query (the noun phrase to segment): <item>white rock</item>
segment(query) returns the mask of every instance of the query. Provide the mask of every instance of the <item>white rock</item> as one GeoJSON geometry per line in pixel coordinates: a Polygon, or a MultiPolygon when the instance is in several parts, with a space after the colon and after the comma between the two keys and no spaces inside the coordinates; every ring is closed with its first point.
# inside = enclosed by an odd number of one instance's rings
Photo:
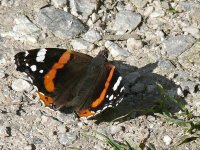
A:
{"type": "Polygon", "coordinates": [[[72,144],[73,141],[76,140],[76,135],[73,133],[62,133],[58,135],[59,142],[63,145],[68,145],[72,144]]]}
{"type": "Polygon", "coordinates": [[[183,31],[189,33],[194,36],[194,37],[199,39],[200,37],[200,30],[198,28],[190,27],[186,27],[182,29],[183,31]]]}
{"type": "Polygon", "coordinates": [[[12,37],[16,40],[32,42],[32,43],[36,43],[41,33],[39,28],[35,25],[25,16],[19,16],[19,17],[15,19],[16,24],[13,28],[13,31],[8,32],[4,33],[1,33],[1,36],[4,37],[8,36],[12,37]]]}
{"type": "Polygon", "coordinates": [[[105,44],[105,46],[110,52],[113,57],[120,56],[129,56],[129,52],[126,50],[120,47],[115,43],[110,41],[106,41],[105,44]]]}
{"type": "Polygon", "coordinates": [[[15,1],[13,0],[2,0],[1,3],[2,6],[8,7],[12,7],[14,5],[15,1]]]}
{"type": "Polygon", "coordinates": [[[8,136],[7,132],[6,131],[6,127],[4,126],[0,126],[0,137],[3,137],[8,136]]]}
{"type": "Polygon", "coordinates": [[[92,43],[96,42],[101,39],[101,37],[100,33],[94,30],[90,30],[86,32],[83,38],[87,41],[92,43]]]}
{"type": "Polygon", "coordinates": [[[166,38],[164,38],[165,36],[163,32],[163,31],[158,30],[154,33],[160,38],[160,41],[162,41],[166,38]]]}
{"type": "Polygon", "coordinates": [[[167,135],[166,134],[163,138],[163,140],[166,145],[170,145],[172,141],[172,139],[167,135]]]}
{"type": "Polygon", "coordinates": [[[146,0],[131,0],[131,1],[137,8],[141,8],[145,7],[145,5],[149,2],[146,0]]]}
{"type": "Polygon", "coordinates": [[[165,12],[162,10],[158,10],[154,11],[154,12],[150,14],[150,17],[154,18],[159,17],[161,17],[165,15],[165,12]]]}
{"type": "Polygon", "coordinates": [[[75,16],[80,17],[80,15],[83,19],[87,19],[89,15],[91,15],[92,14],[94,10],[96,10],[98,2],[97,0],[70,0],[70,4],[71,14],[75,16]]]}
{"type": "Polygon", "coordinates": [[[141,40],[136,40],[133,38],[129,38],[127,41],[127,47],[129,51],[132,51],[140,49],[143,47],[143,44],[141,40]]]}
{"type": "Polygon", "coordinates": [[[183,97],[184,96],[183,91],[180,87],[178,88],[177,89],[177,94],[178,96],[182,96],[183,97]]]}
{"type": "Polygon", "coordinates": [[[5,76],[5,72],[1,70],[0,71],[0,79],[4,78],[5,76]]]}
{"type": "Polygon", "coordinates": [[[61,8],[67,5],[67,0],[52,0],[53,3],[56,8],[61,8]]]}
{"type": "Polygon", "coordinates": [[[66,126],[64,125],[59,125],[57,128],[60,134],[61,133],[65,133],[66,131],[66,126]]]}
{"type": "Polygon", "coordinates": [[[7,63],[6,59],[3,54],[0,54],[0,64],[3,64],[7,63]]]}
{"type": "Polygon", "coordinates": [[[154,8],[153,6],[148,6],[150,7],[146,7],[144,11],[144,16],[148,17],[152,12],[153,12],[154,8]]]}
{"type": "Polygon", "coordinates": [[[86,50],[90,51],[90,50],[94,49],[94,44],[91,43],[82,39],[76,39],[71,41],[71,46],[72,44],[73,49],[78,50],[86,50]]]}
{"type": "Polygon", "coordinates": [[[29,83],[26,81],[22,79],[17,79],[13,81],[11,86],[14,91],[18,91],[18,92],[26,90],[30,88],[31,87],[30,83],[29,83]]]}

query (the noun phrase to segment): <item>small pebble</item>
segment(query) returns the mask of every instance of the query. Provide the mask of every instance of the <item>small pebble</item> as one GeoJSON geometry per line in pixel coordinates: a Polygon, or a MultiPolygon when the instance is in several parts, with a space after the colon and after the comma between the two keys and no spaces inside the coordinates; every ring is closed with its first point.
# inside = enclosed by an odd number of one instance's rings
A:
{"type": "Polygon", "coordinates": [[[122,131],[122,127],[120,126],[113,125],[111,126],[110,127],[110,134],[114,135],[115,134],[121,131],[122,131]]]}
{"type": "Polygon", "coordinates": [[[66,126],[64,125],[59,125],[57,128],[60,134],[61,133],[65,133],[66,131],[66,126]]]}
{"type": "Polygon", "coordinates": [[[166,134],[163,138],[163,140],[166,145],[170,145],[172,143],[172,139],[167,135],[166,134]]]}
{"type": "Polygon", "coordinates": [[[18,92],[26,90],[30,88],[31,87],[30,83],[29,83],[26,81],[22,79],[17,79],[13,81],[11,86],[13,90],[18,92]]]}
{"type": "Polygon", "coordinates": [[[0,126],[0,137],[4,137],[8,136],[6,127],[4,126],[0,126]]]}
{"type": "Polygon", "coordinates": [[[196,92],[195,90],[197,85],[198,85],[196,82],[192,81],[184,81],[180,83],[181,88],[185,91],[185,90],[191,93],[192,94],[196,92]]]}
{"type": "Polygon", "coordinates": [[[166,13],[162,10],[157,10],[153,12],[150,14],[151,19],[152,18],[163,17],[165,14],[166,13]]]}
{"type": "Polygon", "coordinates": [[[133,38],[129,38],[127,41],[127,47],[129,51],[132,51],[140,49],[143,47],[143,44],[141,40],[136,40],[133,38]]]}
{"type": "Polygon", "coordinates": [[[129,52],[126,50],[120,47],[115,43],[110,41],[106,41],[105,44],[105,46],[110,52],[113,57],[122,56],[129,56],[129,52]]]}
{"type": "Polygon", "coordinates": [[[89,42],[93,43],[96,42],[101,39],[101,37],[100,33],[94,30],[90,30],[86,32],[84,36],[84,39],[89,42]]]}
{"type": "Polygon", "coordinates": [[[65,0],[52,0],[53,3],[56,8],[61,8],[67,5],[67,1],[65,0]]]}
{"type": "Polygon", "coordinates": [[[5,72],[4,71],[0,71],[0,79],[4,78],[5,76],[5,72]]]}
{"type": "Polygon", "coordinates": [[[91,43],[82,39],[75,39],[71,41],[71,46],[72,44],[73,49],[78,50],[83,50],[92,51],[90,50],[94,49],[94,44],[91,43]]]}
{"type": "Polygon", "coordinates": [[[67,132],[69,133],[62,133],[58,135],[59,142],[63,145],[69,145],[73,143],[76,139],[76,137],[77,139],[76,134],[72,133],[67,132]]]}

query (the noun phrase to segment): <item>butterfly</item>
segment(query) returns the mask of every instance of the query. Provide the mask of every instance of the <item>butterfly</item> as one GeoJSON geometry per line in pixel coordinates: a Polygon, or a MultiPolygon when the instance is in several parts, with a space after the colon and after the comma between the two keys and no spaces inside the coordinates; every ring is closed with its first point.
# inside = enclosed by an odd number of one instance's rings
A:
{"type": "Polygon", "coordinates": [[[15,56],[15,63],[17,67],[16,70],[22,72],[24,72],[32,79],[33,85],[37,87],[37,92],[41,100],[46,106],[56,110],[63,110],[69,108],[73,110],[77,113],[79,117],[92,117],[100,113],[106,109],[110,107],[114,107],[118,105],[123,99],[124,91],[123,79],[122,77],[114,65],[113,65],[107,60],[108,56],[108,50],[100,51],[96,57],[92,57],[86,54],[85,54],[71,50],[60,49],[56,48],[42,48],[40,49],[35,49],[17,53],[15,56]]]}

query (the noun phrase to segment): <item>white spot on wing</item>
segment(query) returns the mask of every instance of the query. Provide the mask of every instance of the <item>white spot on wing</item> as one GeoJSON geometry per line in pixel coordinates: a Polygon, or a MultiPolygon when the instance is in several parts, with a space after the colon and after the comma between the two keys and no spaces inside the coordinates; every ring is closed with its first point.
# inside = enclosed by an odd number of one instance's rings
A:
{"type": "Polygon", "coordinates": [[[41,73],[43,73],[43,70],[38,71],[41,73]]]}
{"type": "Polygon", "coordinates": [[[122,78],[123,77],[119,76],[116,83],[114,84],[113,89],[115,92],[117,90],[118,86],[119,86],[122,79],[122,78]]]}
{"type": "Polygon", "coordinates": [[[29,66],[29,64],[27,63],[24,65],[29,66]]]}
{"type": "Polygon", "coordinates": [[[36,61],[39,62],[43,62],[45,58],[46,52],[48,50],[44,49],[40,49],[37,54],[36,61]]]}
{"type": "Polygon", "coordinates": [[[123,86],[120,90],[121,93],[124,89],[124,88],[123,86]]]}
{"type": "Polygon", "coordinates": [[[107,94],[106,98],[110,97],[108,96],[107,94]]]}
{"type": "Polygon", "coordinates": [[[36,65],[33,65],[30,67],[33,72],[37,70],[37,69],[36,65]]]}
{"type": "Polygon", "coordinates": [[[25,51],[25,57],[27,57],[29,53],[28,51],[25,51]]]}
{"type": "Polygon", "coordinates": [[[114,96],[112,94],[109,98],[109,100],[112,100],[114,96]]]}

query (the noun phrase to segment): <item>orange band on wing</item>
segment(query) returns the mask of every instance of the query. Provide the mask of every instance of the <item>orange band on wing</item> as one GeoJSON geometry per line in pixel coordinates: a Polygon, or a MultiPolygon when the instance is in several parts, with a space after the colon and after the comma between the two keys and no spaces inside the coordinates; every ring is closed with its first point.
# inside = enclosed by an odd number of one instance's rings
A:
{"type": "Polygon", "coordinates": [[[93,112],[88,109],[84,109],[79,112],[79,117],[86,117],[95,115],[95,112],[93,112]]]}
{"type": "Polygon", "coordinates": [[[63,68],[66,63],[70,60],[71,52],[71,50],[69,50],[65,52],[60,58],[58,62],[54,64],[50,71],[44,76],[44,83],[45,89],[49,92],[53,92],[55,89],[54,83],[53,79],[54,80],[56,76],[57,70],[63,68]]]}
{"type": "Polygon", "coordinates": [[[51,107],[52,103],[53,105],[54,100],[50,97],[46,96],[42,93],[38,91],[37,92],[41,100],[44,102],[45,106],[50,107],[51,107]]]}
{"type": "Polygon", "coordinates": [[[106,95],[106,93],[110,84],[110,82],[113,76],[115,70],[115,66],[112,66],[111,70],[110,71],[109,75],[106,81],[105,86],[99,97],[100,98],[98,98],[93,102],[91,106],[94,108],[95,108],[101,104],[104,99],[106,95]]]}

